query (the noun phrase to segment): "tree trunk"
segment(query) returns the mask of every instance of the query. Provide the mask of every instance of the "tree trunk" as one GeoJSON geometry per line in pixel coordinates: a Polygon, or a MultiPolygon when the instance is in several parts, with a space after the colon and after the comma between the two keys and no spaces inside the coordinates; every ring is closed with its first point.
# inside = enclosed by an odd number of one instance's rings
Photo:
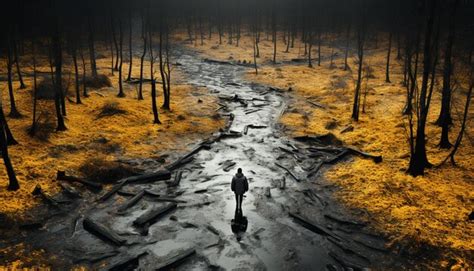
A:
{"type": "MultiPolygon", "coordinates": [[[[0,119],[0,147],[2,158],[3,158],[7,173],[9,180],[8,190],[12,191],[16,191],[20,188],[11,162],[9,157],[8,150],[7,138],[4,120],[0,119]]],[[[0,110],[2,110],[1,108],[0,106],[0,110]]]]}
{"type": "Polygon", "coordinates": [[[14,40],[13,38],[13,44],[12,44],[15,62],[16,64],[17,73],[19,78],[20,85],[20,89],[25,89],[26,87],[25,82],[24,84],[23,78],[20,67],[20,60],[18,52],[18,45],[16,37],[14,40]]]}
{"type": "Polygon", "coordinates": [[[459,3],[459,0],[456,0],[452,5],[450,12],[449,21],[449,33],[447,39],[445,52],[444,57],[443,83],[442,90],[442,96],[441,109],[439,117],[436,124],[442,127],[442,131],[439,146],[440,148],[449,149],[452,145],[449,141],[449,129],[452,124],[452,119],[450,111],[451,103],[451,86],[452,64],[452,48],[454,43],[455,35],[455,24],[457,7],[459,3]]]}
{"type": "Polygon", "coordinates": [[[120,97],[125,97],[125,94],[123,88],[123,80],[122,76],[123,66],[123,38],[122,21],[123,20],[119,19],[119,58],[120,58],[118,70],[119,72],[119,92],[117,96],[120,97]]]}
{"type": "Polygon", "coordinates": [[[390,65],[390,60],[392,40],[392,32],[390,32],[389,35],[388,48],[386,62],[386,77],[385,81],[388,83],[390,83],[389,73],[390,65]]]}
{"type": "Polygon", "coordinates": [[[13,46],[10,35],[6,38],[8,39],[7,43],[7,70],[8,84],[10,103],[10,110],[9,117],[14,118],[21,118],[22,116],[18,110],[16,106],[16,104],[13,89],[12,67],[13,65],[13,58],[11,50],[13,46]]]}
{"type": "Polygon", "coordinates": [[[74,65],[75,75],[75,79],[76,97],[76,104],[81,104],[80,92],[79,73],[78,65],[77,60],[77,51],[75,47],[75,45],[72,46],[75,48],[72,48],[72,57],[74,65]]]}
{"type": "Polygon", "coordinates": [[[32,46],[33,64],[33,101],[32,120],[32,124],[29,130],[29,135],[34,136],[36,132],[36,128],[37,124],[36,120],[37,98],[37,82],[36,61],[36,48],[35,41],[33,38],[31,42],[32,46]]]}
{"type": "Polygon", "coordinates": [[[62,55],[61,40],[59,30],[59,22],[56,23],[56,29],[52,41],[54,59],[55,71],[55,78],[54,82],[55,90],[55,106],[57,118],[57,131],[64,131],[67,129],[64,123],[64,119],[61,110],[61,99],[63,90],[62,87],[62,55]]]}
{"type": "Polygon", "coordinates": [[[157,107],[156,98],[156,84],[154,74],[154,64],[153,45],[153,41],[151,29],[149,26],[148,32],[149,36],[150,58],[150,67],[151,87],[151,94],[152,108],[154,119],[153,123],[157,124],[161,124],[160,120],[159,119],[159,115],[157,107]]]}
{"type": "Polygon", "coordinates": [[[88,37],[89,47],[89,52],[91,69],[92,77],[96,78],[98,74],[97,73],[97,69],[95,55],[94,35],[93,23],[91,18],[89,15],[88,19],[88,23],[89,33],[88,37]]]}
{"type": "Polygon", "coordinates": [[[129,13],[129,67],[127,79],[126,81],[131,81],[133,62],[133,54],[132,39],[133,35],[132,28],[132,15],[130,10],[129,13]]]}

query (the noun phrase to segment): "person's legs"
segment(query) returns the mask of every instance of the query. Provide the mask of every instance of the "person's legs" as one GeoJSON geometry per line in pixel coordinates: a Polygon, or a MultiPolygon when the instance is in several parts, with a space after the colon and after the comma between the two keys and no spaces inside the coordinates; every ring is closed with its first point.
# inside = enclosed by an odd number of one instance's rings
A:
{"type": "Polygon", "coordinates": [[[241,194],[239,195],[238,196],[238,206],[239,210],[242,210],[242,205],[243,195],[241,194]]]}

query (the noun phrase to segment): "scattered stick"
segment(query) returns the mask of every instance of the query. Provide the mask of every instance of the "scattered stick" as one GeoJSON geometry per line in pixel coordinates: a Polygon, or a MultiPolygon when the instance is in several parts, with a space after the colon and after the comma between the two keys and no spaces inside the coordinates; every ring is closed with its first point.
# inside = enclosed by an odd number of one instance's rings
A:
{"type": "Polygon", "coordinates": [[[306,100],[308,103],[316,107],[323,108],[321,109],[326,109],[326,106],[323,105],[319,103],[308,100],[306,100]]]}
{"type": "Polygon", "coordinates": [[[289,174],[295,181],[300,182],[300,181],[290,170],[283,166],[277,163],[274,164],[281,168],[285,170],[285,171],[289,173],[289,174]]]}
{"type": "Polygon", "coordinates": [[[350,152],[357,155],[362,156],[362,157],[372,159],[375,163],[379,163],[382,162],[383,159],[381,155],[374,155],[364,152],[361,151],[351,147],[347,147],[346,149],[350,152]]]}
{"type": "Polygon", "coordinates": [[[83,221],[83,225],[84,229],[100,238],[101,239],[109,242],[117,246],[122,246],[125,242],[125,240],[116,233],[104,225],[101,224],[89,218],[85,218],[83,221]]]}
{"type": "Polygon", "coordinates": [[[246,115],[254,113],[263,110],[260,108],[256,109],[250,110],[244,113],[246,114],[246,115]]]}

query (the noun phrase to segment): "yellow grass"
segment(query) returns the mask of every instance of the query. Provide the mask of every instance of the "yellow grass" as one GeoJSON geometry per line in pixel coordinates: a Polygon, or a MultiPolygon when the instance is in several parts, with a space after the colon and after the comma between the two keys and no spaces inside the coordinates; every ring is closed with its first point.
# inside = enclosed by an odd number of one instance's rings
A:
{"type": "MultiPolygon", "coordinates": [[[[472,203],[474,196],[474,150],[472,142],[474,131],[471,120],[468,124],[467,133],[456,156],[457,168],[447,164],[440,168],[428,170],[424,176],[413,178],[405,173],[409,159],[409,149],[407,132],[408,124],[407,119],[401,115],[405,102],[405,90],[402,86],[401,64],[394,59],[395,50],[392,55],[392,66],[391,83],[385,83],[385,65],[386,49],[381,48],[370,52],[364,63],[374,68],[374,78],[362,83],[363,93],[367,88],[366,112],[362,113],[358,122],[351,121],[351,114],[357,65],[353,56],[349,59],[349,65],[354,71],[343,71],[343,58],[336,59],[334,67],[329,68],[329,61],[323,61],[320,67],[313,61],[314,68],[308,68],[306,64],[298,65],[262,65],[257,76],[250,69],[247,75],[247,79],[285,89],[292,89],[294,94],[288,109],[280,120],[292,135],[333,133],[348,145],[352,145],[365,151],[383,155],[384,161],[378,165],[370,160],[355,158],[346,163],[341,163],[324,173],[325,178],[341,188],[336,197],[350,207],[360,208],[368,211],[376,229],[398,240],[406,238],[419,241],[436,247],[457,250],[468,255],[474,248],[474,227],[472,222],[467,221],[467,216],[472,210],[472,203]],[[307,99],[327,106],[326,109],[317,108],[309,104],[307,99]],[[339,133],[349,125],[355,126],[353,132],[339,133]],[[333,123],[334,129],[326,125],[333,123]]],[[[239,48],[227,44],[216,46],[216,38],[201,48],[202,53],[206,56],[217,59],[252,59],[253,53],[252,42],[249,37],[244,37],[239,48]]],[[[437,118],[440,108],[440,90],[436,90],[432,101],[427,128],[427,144],[429,160],[436,165],[446,157],[449,151],[441,150],[436,146],[440,137],[440,128],[432,124],[437,118]]],[[[455,125],[450,134],[450,140],[453,144],[459,131],[462,112],[465,101],[465,91],[457,91],[454,95],[453,117],[455,125]]],[[[277,62],[303,56],[300,43],[287,54],[281,52],[284,45],[279,37],[277,62]]],[[[257,62],[268,63],[272,53],[271,41],[262,40],[262,58],[257,62]]],[[[323,46],[322,55],[330,53],[331,49],[323,46]]],[[[313,56],[317,57],[317,47],[313,47],[313,56]]],[[[474,110],[469,111],[469,120],[473,118],[474,110]]],[[[440,81],[435,88],[440,89],[440,81]]],[[[338,52],[341,57],[344,52],[338,52]]]]}
{"type": "MultiPolygon", "coordinates": [[[[172,111],[168,112],[159,108],[161,125],[153,124],[149,83],[144,85],[144,100],[140,101],[136,100],[138,85],[125,85],[126,98],[118,98],[118,71],[114,77],[110,76],[114,87],[90,91],[90,98],[82,98],[83,104],[79,105],[66,101],[67,112],[66,123],[68,130],[64,132],[53,132],[47,142],[29,136],[27,130],[31,124],[32,98],[31,94],[32,78],[26,78],[27,90],[18,90],[19,84],[15,82],[15,96],[19,111],[27,117],[20,119],[8,119],[8,123],[19,145],[9,147],[9,153],[21,187],[18,191],[12,192],[6,189],[8,180],[4,166],[0,166],[0,213],[21,216],[24,212],[41,202],[30,194],[38,183],[49,194],[57,193],[60,189],[55,180],[56,170],[77,170],[86,159],[98,158],[108,161],[114,161],[118,159],[158,157],[162,153],[183,151],[192,143],[212,133],[222,126],[224,122],[215,115],[216,104],[213,97],[208,95],[206,88],[196,88],[189,85],[178,84],[173,80],[171,93],[172,111]],[[126,110],[126,114],[97,118],[102,105],[116,102],[120,108],[126,110]],[[106,144],[96,143],[100,137],[109,140],[106,144]],[[203,103],[198,103],[199,98],[203,103]]],[[[55,126],[55,117],[53,101],[40,101],[38,110],[44,119],[45,113],[49,113],[55,126]]],[[[98,60],[99,73],[110,75],[110,58],[98,60]]],[[[3,90],[1,96],[5,113],[9,112],[8,90],[5,82],[1,86],[3,90]]],[[[139,59],[134,59],[134,78],[139,76],[139,59]]],[[[162,103],[161,85],[157,85],[158,96],[157,101],[160,108],[162,103]]],[[[69,96],[75,101],[73,84],[72,77],[69,96]]],[[[173,78],[183,79],[182,75],[174,70],[173,78]]],[[[124,64],[124,78],[129,68],[124,64]]],[[[150,78],[147,66],[144,77],[150,78]]],[[[48,70],[43,64],[39,69],[48,70]]],[[[23,57],[25,62],[29,61],[28,57],[23,57]]]]}

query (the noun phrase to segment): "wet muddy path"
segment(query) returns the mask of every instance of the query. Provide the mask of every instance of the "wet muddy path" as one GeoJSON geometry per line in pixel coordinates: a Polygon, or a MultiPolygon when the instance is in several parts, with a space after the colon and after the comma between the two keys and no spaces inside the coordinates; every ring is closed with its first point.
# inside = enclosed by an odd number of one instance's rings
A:
{"type": "MultiPolygon", "coordinates": [[[[168,261],[172,262],[193,249],[195,253],[174,266],[179,270],[341,270],[345,267],[354,268],[390,266],[396,268],[395,258],[383,248],[384,240],[366,229],[367,216],[364,212],[350,211],[343,208],[331,197],[336,187],[326,183],[319,174],[307,178],[308,173],[321,161],[337,157],[336,153],[285,137],[278,127],[278,119],[286,107],[287,98],[283,92],[243,80],[243,74],[248,68],[242,66],[203,60],[194,51],[180,48],[176,60],[191,84],[207,87],[212,94],[219,96],[221,113],[230,119],[229,127],[204,145],[183,163],[172,170],[171,180],[127,184],[105,201],[96,201],[105,191],[63,209],[48,219],[41,228],[22,233],[19,239],[35,248],[42,248],[58,257],[52,260],[53,268],[62,269],[78,264],[100,269],[116,268],[120,270],[127,269],[153,270],[168,261]],[[233,233],[230,224],[235,212],[235,199],[229,183],[239,166],[249,180],[250,189],[243,201],[243,212],[249,222],[245,232],[233,233]],[[118,244],[84,229],[84,218],[97,222],[121,240],[118,244]],[[170,205],[171,210],[143,225],[137,225],[136,221],[146,213],[170,205]],[[125,210],[117,211],[143,190],[135,203],[125,210]],[[181,177],[179,184],[173,181],[177,176],[181,177]]],[[[156,172],[160,166],[147,161],[147,172],[156,172]]]]}

